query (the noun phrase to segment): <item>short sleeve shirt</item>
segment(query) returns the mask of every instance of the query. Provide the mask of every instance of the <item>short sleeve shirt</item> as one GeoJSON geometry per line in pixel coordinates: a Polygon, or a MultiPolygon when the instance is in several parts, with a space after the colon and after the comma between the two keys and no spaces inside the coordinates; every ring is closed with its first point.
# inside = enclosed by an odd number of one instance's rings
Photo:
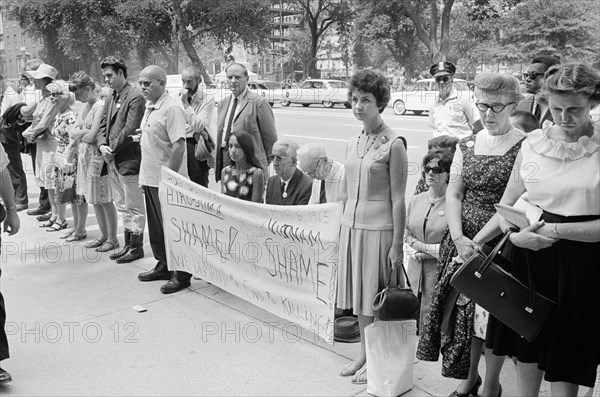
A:
{"type": "MultiPolygon", "coordinates": [[[[141,144],[142,157],[139,178],[140,185],[158,187],[160,180],[160,167],[169,165],[173,144],[181,139],[185,139],[185,120],[183,106],[165,92],[154,104],[147,103],[146,110],[140,126],[142,131],[141,144]]],[[[187,178],[187,155],[185,149],[179,173],[187,178]]]]}
{"type": "Polygon", "coordinates": [[[430,109],[429,116],[429,126],[434,129],[434,137],[443,136],[452,136],[461,139],[473,134],[473,124],[480,119],[478,110],[472,100],[469,91],[459,91],[453,88],[449,96],[443,100],[437,99],[430,109]]]}

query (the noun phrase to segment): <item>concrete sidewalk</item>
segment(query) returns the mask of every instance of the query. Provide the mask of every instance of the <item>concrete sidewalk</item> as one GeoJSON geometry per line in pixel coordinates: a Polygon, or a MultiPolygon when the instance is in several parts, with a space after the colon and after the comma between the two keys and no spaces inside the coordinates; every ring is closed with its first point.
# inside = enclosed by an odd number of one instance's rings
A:
{"type": "MultiPolygon", "coordinates": [[[[191,288],[172,295],[164,295],[158,290],[162,282],[141,283],[137,279],[137,273],[155,266],[146,236],[145,258],[132,264],[118,265],[104,254],[83,248],[83,243],[67,243],[58,238],[61,232],[49,233],[39,227],[35,218],[20,211],[21,231],[14,237],[3,236],[1,286],[7,305],[7,329],[12,357],[1,365],[13,375],[13,382],[0,387],[1,396],[24,395],[188,395],[301,396],[308,395],[331,396],[366,396],[366,385],[353,385],[348,378],[338,377],[338,372],[358,354],[359,344],[336,343],[332,347],[315,338],[313,334],[264,311],[204,281],[193,280],[191,288]],[[148,310],[140,313],[131,308],[137,304],[148,310]]],[[[444,396],[454,391],[460,381],[441,378],[440,363],[419,362],[415,365],[414,388],[405,396],[444,396]]],[[[502,376],[504,395],[515,395],[514,365],[507,360],[502,376]]],[[[88,220],[88,241],[100,235],[91,208],[88,220]]],[[[30,188],[30,202],[37,202],[36,188],[30,188]]],[[[544,382],[542,395],[549,395],[549,386],[544,382]]]]}

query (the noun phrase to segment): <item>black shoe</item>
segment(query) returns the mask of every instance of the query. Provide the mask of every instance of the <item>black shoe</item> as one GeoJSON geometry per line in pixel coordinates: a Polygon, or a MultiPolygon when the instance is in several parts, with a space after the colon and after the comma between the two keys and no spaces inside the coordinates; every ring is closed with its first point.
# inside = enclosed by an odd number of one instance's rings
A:
{"type": "Polygon", "coordinates": [[[144,282],[150,281],[165,280],[171,280],[172,276],[173,276],[173,272],[168,271],[166,272],[156,272],[153,268],[152,270],[138,274],[138,280],[144,282]]]}
{"type": "Polygon", "coordinates": [[[184,281],[180,281],[174,278],[171,278],[166,284],[162,285],[160,289],[162,293],[167,294],[174,293],[186,288],[190,286],[191,284],[189,280],[184,281]]]}
{"type": "Polygon", "coordinates": [[[17,212],[19,212],[28,209],[28,204],[26,203],[22,203],[20,204],[16,204],[16,208],[17,212]]]}
{"type": "Polygon", "coordinates": [[[12,381],[12,378],[10,374],[5,370],[1,368],[0,369],[0,384],[2,384],[7,383],[12,381]]]}
{"type": "Polygon", "coordinates": [[[45,222],[51,219],[52,213],[50,212],[47,213],[42,215],[37,216],[36,219],[39,222],[45,222]]]}
{"type": "MultiPolygon", "coordinates": [[[[465,394],[455,391],[448,396],[450,397],[464,397],[477,396],[478,394],[479,389],[482,384],[482,379],[479,375],[478,378],[475,384],[469,393],[465,393],[465,394]]],[[[500,397],[502,392],[501,387],[500,389],[500,397]]]]}
{"type": "Polygon", "coordinates": [[[126,229],[124,231],[124,245],[123,249],[117,252],[110,255],[109,254],[109,259],[114,260],[120,258],[128,253],[130,249],[130,243],[131,231],[126,229]]]}
{"type": "Polygon", "coordinates": [[[50,209],[40,208],[42,207],[37,207],[37,208],[29,210],[27,212],[28,215],[42,215],[47,213],[51,210],[50,209]]]}
{"type": "Polygon", "coordinates": [[[144,252],[142,248],[132,248],[130,247],[129,251],[124,255],[116,259],[116,263],[120,264],[129,263],[135,261],[144,257],[144,252]]]}

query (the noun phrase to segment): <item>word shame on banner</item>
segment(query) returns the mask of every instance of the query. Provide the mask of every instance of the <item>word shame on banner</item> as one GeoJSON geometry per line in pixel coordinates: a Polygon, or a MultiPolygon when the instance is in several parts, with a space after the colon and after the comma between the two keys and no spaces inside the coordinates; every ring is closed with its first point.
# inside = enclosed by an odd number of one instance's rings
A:
{"type": "Polygon", "coordinates": [[[276,206],[249,202],[229,197],[202,187],[162,166],[159,190],[162,211],[169,270],[185,270],[288,321],[294,322],[318,335],[329,343],[333,343],[333,327],[338,257],[338,242],[342,208],[341,202],[306,206],[276,206]]]}

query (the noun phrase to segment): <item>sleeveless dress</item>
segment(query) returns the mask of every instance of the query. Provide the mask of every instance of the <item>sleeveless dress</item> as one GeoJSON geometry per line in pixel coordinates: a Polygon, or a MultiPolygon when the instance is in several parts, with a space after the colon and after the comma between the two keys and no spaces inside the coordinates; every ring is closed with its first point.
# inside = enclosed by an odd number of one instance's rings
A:
{"type": "MultiPolygon", "coordinates": [[[[443,357],[442,376],[459,379],[467,379],[469,370],[471,338],[475,335],[475,303],[450,286],[450,279],[461,265],[453,260],[458,254],[448,228],[441,242],[436,279],[436,283],[429,313],[425,320],[417,349],[417,358],[426,361],[437,361],[441,350],[443,357]]],[[[500,201],[511,174],[512,168],[521,145],[519,141],[503,155],[475,155],[474,150],[477,134],[459,141],[457,150],[461,150],[463,157],[462,178],[464,189],[461,217],[462,221],[463,235],[471,239],[476,235],[496,212],[494,205],[500,201]]],[[[488,243],[492,246],[499,241],[500,236],[488,243]]],[[[478,316],[487,316],[486,311],[480,311],[478,316]]]]}
{"type": "MultiPolygon", "coordinates": [[[[597,294],[600,280],[600,242],[590,243],[560,239],[550,247],[537,251],[533,251],[516,247],[509,243],[504,252],[512,248],[511,262],[506,269],[528,286],[526,263],[530,265],[536,291],[557,302],[555,309],[550,315],[539,335],[530,344],[495,318],[490,316],[485,347],[492,348],[495,355],[510,355],[525,363],[538,363],[538,368],[545,371],[545,379],[550,382],[562,381],[594,388],[597,367],[600,363],[600,299],[597,294]]],[[[600,218],[600,123],[596,122],[592,138],[586,136],[573,143],[551,140],[547,135],[548,129],[532,131],[522,147],[523,163],[519,173],[526,187],[524,199],[543,210],[541,219],[549,223],[583,222],[600,218]],[[526,165],[537,164],[535,169],[526,165]]]]}
{"type": "Polygon", "coordinates": [[[373,317],[372,303],[374,296],[384,288],[388,273],[387,257],[393,241],[393,224],[390,177],[389,158],[392,144],[402,137],[385,124],[374,142],[361,160],[357,154],[357,143],[360,135],[354,136],[347,145],[345,167],[348,199],[343,213],[339,247],[337,307],[343,309],[353,308],[354,313],[373,317]]]}
{"type": "Polygon", "coordinates": [[[258,168],[252,167],[248,169],[243,173],[239,175],[237,173],[235,167],[227,166],[223,169],[222,186],[222,192],[228,196],[238,198],[247,201],[251,201],[252,197],[254,178],[254,174],[258,168]]]}
{"type": "MultiPolygon", "coordinates": [[[[112,202],[113,198],[108,177],[107,167],[102,156],[99,151],[96,143],[89,144],[80,140],[78,146],[77,179],[77,194],[84,195],[90,204],[102,204],[112,202]]],[[[91,129],[95,115],[104,110],[104,103],[101,99],[91,104],[86,102],[82,107],[77,119],[76,126],[80,129],[91,129]]]]}

